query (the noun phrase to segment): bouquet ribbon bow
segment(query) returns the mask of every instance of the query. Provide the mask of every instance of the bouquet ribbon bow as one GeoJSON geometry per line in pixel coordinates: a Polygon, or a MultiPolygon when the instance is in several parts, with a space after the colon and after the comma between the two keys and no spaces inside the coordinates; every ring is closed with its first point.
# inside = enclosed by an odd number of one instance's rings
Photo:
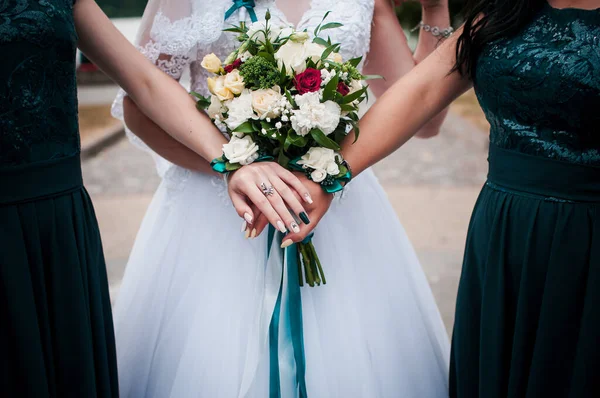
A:
{"type": "Polygon", "coordinates": [[[255,4],[254,0],[233,0],[233,5],[226,11],[225,16],[226,21],[233,13],[239,9],[245,8],[248,12],[250,16],[252,22],[257,22],[257,17],[254,11],[255,4]]]}

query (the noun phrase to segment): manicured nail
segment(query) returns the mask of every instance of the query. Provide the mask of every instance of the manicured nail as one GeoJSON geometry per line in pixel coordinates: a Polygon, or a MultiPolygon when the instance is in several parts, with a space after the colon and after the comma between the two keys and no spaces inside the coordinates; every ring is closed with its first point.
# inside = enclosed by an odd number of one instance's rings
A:
{"type": "Polygon", "coordinates": [[[305,201],[310,204],[313,204],[313,201],[309,193],[305,193],[304,196],[305,201]]]}
{"type": "Polygon", "coordinates": [[[303,223],[307,225],[310,224],[310,220],[306,212],[303,212],[299,214],[299,216],[303,223]]]}
{"type": "Polygon", "coordinates": [[[241,229],[241,232],[245,232],[247,228],[247,224],[248,225],[246,221],[243,221],[241,229]]]}
{"type": "Polygon", "coordinates": [[[290,246],[294,243],[292,240],[289,239],[285,241],[281,244],[281,248],[283,249],[286,248],[290,246]]]}
{"type": "Polygon", "coordinates": [[[249,224],[252,224],[253,218],[249,213],[245,213],[244,216],[245,221],[249,224]]]}
{"type": "Polygon", "coordinates": [[[286,233],[287,231],[287,230],[283,222],[281,221],[277,221],[277,226],[278,228],[282,233],[286,233]]]}
{"type": "Polygon", "coordinates": [[[251,233],[250,238],[254,239],[254,237],[255,239],[257,235],[257,231],[256,228],[253,228],[251,233]]]}
{"type": "Polygon", "coordinates": [[[247,230],[245,232],[245,237],[247,240],[250,236],[250,232],[251,231],[247,230]]]}
{"type": "Polygon", "coordinates": [[[296,222],[292,222],[290,225],[291,230],[295,233],[299,233],[300,231],[300,229],[297,223],[296,222]]]}

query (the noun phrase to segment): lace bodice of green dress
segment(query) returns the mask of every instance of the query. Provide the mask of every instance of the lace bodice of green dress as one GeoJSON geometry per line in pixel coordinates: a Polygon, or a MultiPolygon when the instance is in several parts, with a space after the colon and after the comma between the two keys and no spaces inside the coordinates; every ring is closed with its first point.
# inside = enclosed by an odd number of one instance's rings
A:
{"type": "Polygon", "coordinates": [[[0,167],[9,167],[41,162],[74,155],[79,152],[75,59],[77,38],[73,18],[73,0],[0,0],[0,51],[2,58],[0,65],[0,167]]]}
{"type": "Polygon", "coordinates": [[[546,4],[535,19],[516,36],[490,44],[482,53],[478,61],[475,79],[475,89],[481,105],[491,126],[490,142],[502,148],[573,163],[600,166],[600,10],[556,9],[546,4]]]}

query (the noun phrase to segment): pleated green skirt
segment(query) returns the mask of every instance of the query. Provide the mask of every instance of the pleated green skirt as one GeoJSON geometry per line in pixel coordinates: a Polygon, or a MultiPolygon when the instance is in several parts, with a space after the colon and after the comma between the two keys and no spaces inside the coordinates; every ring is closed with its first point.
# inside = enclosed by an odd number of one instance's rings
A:
{"type": "Polygon", "coordinates": [[[469,229],[457,302],[451,359],[450,396],[462,398],[538,398],[562,397],[577,398],[600,397],[600,168],[569,164],[512,152],[492,146],[490,150],[490,174],[475,207],[469,229]]]}
{"type": "Polygon", "coordinates": [[[106,271],[101,242],[95,215],[88,195],[82,185],[79,156],[38,166],[0,171],[0,305],[0,397],[71,398],[118,397],[118,388],[114,337],[106,271]]]}

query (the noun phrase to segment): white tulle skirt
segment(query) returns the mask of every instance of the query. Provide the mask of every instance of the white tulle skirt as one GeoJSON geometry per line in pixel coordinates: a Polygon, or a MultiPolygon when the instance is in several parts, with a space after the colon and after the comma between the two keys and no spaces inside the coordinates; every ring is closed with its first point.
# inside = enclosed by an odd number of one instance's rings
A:
{"type": "MultiPolygon", "coordinates": [[[[224,188],[211,177],[176,169],[175,175],[164,179],[147,212],[131,255],[115,307],[115,321],[121,396],[163,398],[268,398],[271,381],[268,347],[265,331],[256,328],[264,303],[268,283],[266,274],[267,234],[254,240],[246,240],[240,230],[242,222],[224,196],[224,188]],[[249,384],[248,369],[252,370],[249,384]]],[[[370,170],[353,181],[341,199],[336,199],[315,232],[314,242],[325,270],[327,285],[301,290],[307,392],[309,398],[446,398],[449,354],[448,338],[429,286],[412,247],[384,192],[370,170]]],[[[283,391],[281,398],[292,398],[297,394],[283,391]]]]}

